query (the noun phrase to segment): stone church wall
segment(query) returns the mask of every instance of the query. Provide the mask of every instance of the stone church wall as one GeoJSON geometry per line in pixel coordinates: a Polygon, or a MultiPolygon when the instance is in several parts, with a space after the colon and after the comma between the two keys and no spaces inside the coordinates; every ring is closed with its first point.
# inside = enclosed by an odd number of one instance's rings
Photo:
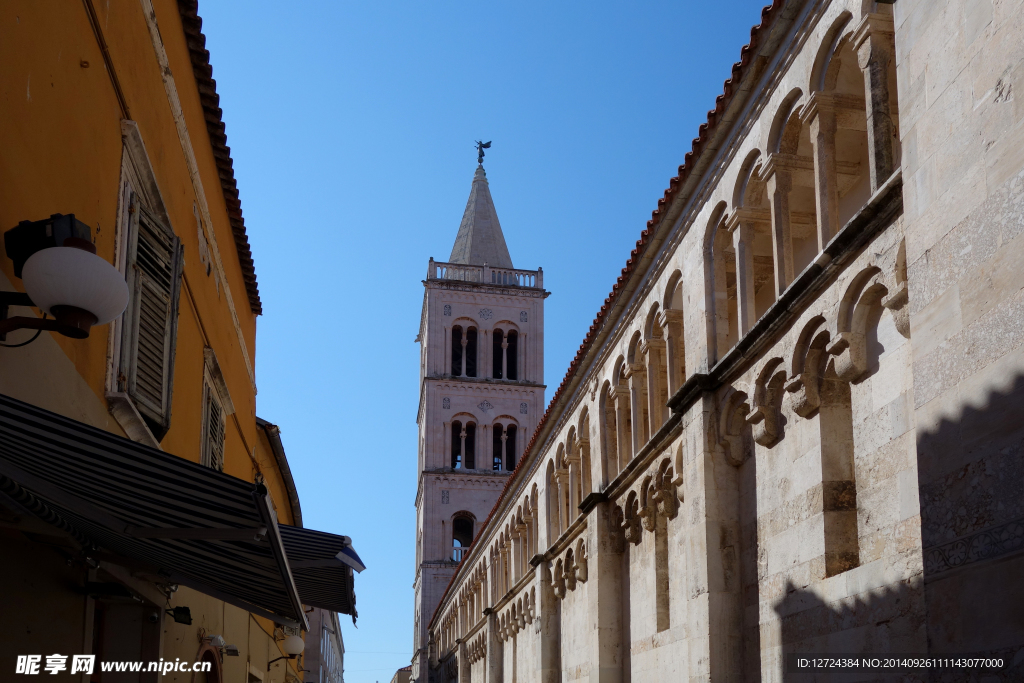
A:
{"type": "Polygon", "coordinates": [[[775,1],[689,157],[540,424],[531,448],[456,576],[430,627],[435,681],[788,681],[786,657],[794,653],[951,653],[1001,656],[1010,666],[984,680],[1009,681],[1024,677],[1024,426],[1020,419],[1024,385],[1024,271],[1024,105],[1024,12],[1021,1],[899,0],[893,5],[857,0],[775,1]],[[462,658],[468,632],[479,658],[456,678],[445,673],[445,658],[462,658]]]}

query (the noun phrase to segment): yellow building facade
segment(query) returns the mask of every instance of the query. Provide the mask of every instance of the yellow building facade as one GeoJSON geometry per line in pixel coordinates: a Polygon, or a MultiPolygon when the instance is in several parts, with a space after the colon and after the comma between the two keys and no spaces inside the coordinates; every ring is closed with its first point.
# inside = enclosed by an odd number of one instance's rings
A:
{"type": "MultiPolygon", "coordinates": [[[[7,679],[22,654],[95,654],[98,660],[213,662],[207,681],[299,681],[301,658],[282,659],[286,637],[304,632],[303,606],[311,604],[355,615],[350,566],[333,557],[349,539],[302,530],[299,502],[276,425],[256,418],[255,341],[260,299],[212,73],[194,0],[33,0],[3,3],[0,16],[0,231],[63,213],[86,225],[97,255],[123,274],[130,296],[125,314],[78,340],[53,331],[20,329],[7,333],[0,349],[0,428],[0,543],[2,554],[0,614],[0,677],[7,679]],[[239,496],[267,514],[251,540],[243,538],[246,525],[223,532],[213,503],[208,513],[188,492],[191,486],[212,502],[241,485],[239,496]],[[181,476],[156,492],[143,486],[144,475],[91,460],[82,443],[123,452],[127,463],[181,476]],[[152,511],[166,505],[203,522],[195,529],[143,529],[131,520],[137,505],[152,511]],[[343,604],[322,595],[308,600],[302,573],[331,572],[343,604]],[[79,481],[110,482],[111,489],[63,484],[64,462],[84,469],[79,481]],[[266,558],[267,576],[242,581],[249,552],[266,558]],[[259,601],[254,584],[269,594],[291,595],[290,602],[259,601]],[[174,607],[188,607],[192,624],[176,622],[174,607]],[[26,426],[28,414],[42,426],[36,441],[26,426]],[[294,568],[296,548],[313,554],[294,568]],[[24,461],[30,442],[45,451],[24,461]],[[166,455],[196,464],[180,466],[166,455]],[[119,520],[128,525],[107,536],[119,520]],[[190,564],[198,552],[204,566],[190,564]]],[[[25,292],[10,242],[0,257],[0,292],[25,292]]],[[[2,317],[41,318],[40,308],[10,305],[2,317]]],[[[192,672],[169,672],[160,681],[193,681],[192,672]]],[[[94,674],[75,673],[84,681],[107,681],[97,664],[94,674]]],[[[130,680],[157,680],[157,674],[143,671],[130,680]]]]}

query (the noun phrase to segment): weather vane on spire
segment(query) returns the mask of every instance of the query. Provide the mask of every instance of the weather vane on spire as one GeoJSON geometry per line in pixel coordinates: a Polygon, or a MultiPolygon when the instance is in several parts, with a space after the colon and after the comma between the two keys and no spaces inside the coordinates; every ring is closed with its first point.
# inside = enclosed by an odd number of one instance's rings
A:
{"type": "Polygon", "coordinates": [[[484,150],[491,147],[491,140],[485,143],[480,140],[476,141],[476,146],[478,153],[478,164],[482,164],[485,155],[484,150]]]}

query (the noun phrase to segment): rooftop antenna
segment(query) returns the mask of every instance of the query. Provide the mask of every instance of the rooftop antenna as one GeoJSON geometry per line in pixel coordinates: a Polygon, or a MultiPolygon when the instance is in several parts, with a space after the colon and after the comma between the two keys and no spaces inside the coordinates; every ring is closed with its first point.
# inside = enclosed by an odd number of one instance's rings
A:
{"type": "Polygon", "coordinates": [[[478,164],[482,165],[485,154],[484,150],[491,148],[491,140],[485,143],[481,141],[477,140],[476,142],[476,146],[478,153],[478,164]]]}

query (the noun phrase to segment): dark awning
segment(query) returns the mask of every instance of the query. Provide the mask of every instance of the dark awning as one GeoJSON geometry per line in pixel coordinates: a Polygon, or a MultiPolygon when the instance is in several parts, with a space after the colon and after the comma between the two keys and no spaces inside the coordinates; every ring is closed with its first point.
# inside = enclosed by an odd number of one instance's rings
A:
{"type": "Polygon", "coordinates": [[[347,600],[332,600],[330,609],[354,614],[351,575],[329,566],[305,567],[300,580],[289,565],[291,551],[309,561],[335,557],[348,538],[278,525],[267,489],[0,394],[0,490],[23,507],[74,537],[87,553],[111,553],[171,582],[185,585],[281,623],[306,626],[302,603],[316,605],[342,592],[347,600]],[[332,591],[325,586],[334,578],[342,582],[332,591]],[[306,600],[306,590],[316,599],[306,600]]]}
{"type": "Polygon", "coordinates": [[[353,567],[357,565],[349,558],[355,554],[347,537],[285,525],[281,525],[280,530],[295,582],[304,604],[356,617],[355,597],[352,578],[353,567]]]}

